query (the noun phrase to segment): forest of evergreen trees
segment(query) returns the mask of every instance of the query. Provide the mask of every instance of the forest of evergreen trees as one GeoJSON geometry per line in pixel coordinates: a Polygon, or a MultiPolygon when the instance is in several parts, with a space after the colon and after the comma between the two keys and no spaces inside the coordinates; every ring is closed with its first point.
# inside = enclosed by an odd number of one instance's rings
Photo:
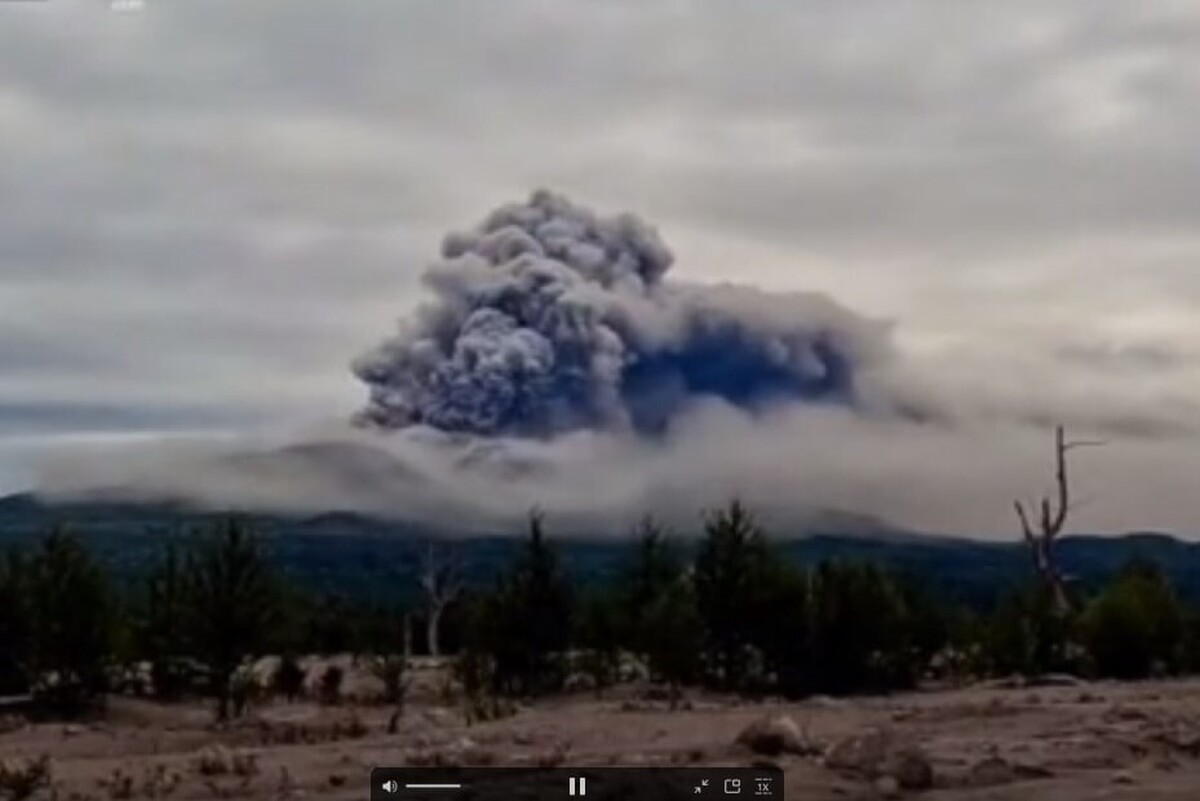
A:
{"type": "MultiPolygon", "coordinates": [[[[912,687],[922,680],[965,681],[992,676],[1057,672],[1126,679],[1200,671],[1200,612],[1181,602],[1160,569],[1150,562],[1132,562],[1107,586],[1087,597],[1073,597],[1066,612],[1050,602],[1032,580],[989,610],[968,609],[930,597],[918,582],[898,578],[881,565],[843,560],[800,568],[780,556],[750,510],[736,501],[707,515],[699,544],[685,560],[680,542],[647,518],[630,537],[627,560],[615,580],[582,591],[567,579],[546,521],[534,512],[519,556],[494,583],[463,588],[440,617],[440,639],[466,694],[474,698],[529,697],[561,692],[580,675],[598,692],[618,680],[623,661],[633,658],[677,700],[690,685],[746,694],[790,696],[883,692],[912,687]]],[[[424,651],[424,608],[373,607],[315,594],[282,581],[247,525],[231,517],[207,531],[166,539],[154,570],[136,581],[118,582],[104,572],[81,542],[62,530],[49,531],[34,547],[10,549],[0,560],[0,695],[30,694],[41,708],[60,715],[91,710],[117,690],[126,665],[150,664],[153,693],[165,701],[196,694],[209,695],[220,718],[241,710],[236,676],[248,659],[265,654],[283,655],[274,688],[290,697],[299,692],[295,656],[313,653],[353,653],[372,660],[393,695],[402,695],[405,650],[424,651]]]]}

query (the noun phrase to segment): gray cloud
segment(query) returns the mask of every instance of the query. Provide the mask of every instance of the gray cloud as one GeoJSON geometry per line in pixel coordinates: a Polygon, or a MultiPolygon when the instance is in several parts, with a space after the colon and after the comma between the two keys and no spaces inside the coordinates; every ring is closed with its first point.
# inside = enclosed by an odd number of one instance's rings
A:
{"type": "MultiPolygon", "coordinates": [[[[865,315],[894,319],[906,370],[888,379],[916,398],[941,404],[962,427],[1060,419],[1132,438],[1145,457],[1110,458],[1136,491],[1098,523],[1161,512],[1183,521],[1193,506],[1186,492],[1166,497],[1134,472],[1152,475],[1151,452],[1186,475],[1200,402],[1200,364],[1188,349],[1200,336],[1200,157],[1193,146],[1200,130],[1200,12],[1167,0],[980,3],[604,2],[367,2],[149,1],[142,15],[110,15],[103,0],[0,5],[0,402],[7,430],[68,447],[58,438],[297,425],[346,415],[363,400],[344,364],[421,299],[418,281],[442,234],[537,186],[553,186],[603,210],[633,210],[658,225],[677,255],[677,277],[826,293],[865,315]]],[[[13,489],[27,481],[38,444],[0,448],[0,480],[13,489]]],[[[982,474],[971,496],[988,510],[996,493],[982,474]]]]}
{"type": "MultiPolygon", "coordinates": [[[[699,513],[737,495],[748,501],[779,533],[823,513],[853,511],[917,529],[991,538],[1013,536],[1012,499],[1038,498],[1053,485],[1045,430],[1006,421],[932,427],[893,418],[864,419],[842,409],[790,405],[755,419],[720,403],[694,408],[666,440],[653,443],[613,433],[580,432],[551,440],[468,440],[423,429],[410,429],[387,438],[334,428],[310,432],[301,445],[263,439],[216,442],[209,438],[74,447],[42,456],[41,475],[46,491],[60,498],[100,492],[119,498],[171,498],[224,506],[312,511],[352,509],[421,519],[453,529],[513,527],[534,504],[547,511],[557,529],[620,535],[647,510],[683,530],[691,530],[699,513]]],[[[1195,536],[1191,474],[1196,457],[1170,439],[1127,435],[1074,460],[1072,474],[1081,506],[1071,516],[1076,530],[1107,531],[1160,528],[1195,536]]]]}

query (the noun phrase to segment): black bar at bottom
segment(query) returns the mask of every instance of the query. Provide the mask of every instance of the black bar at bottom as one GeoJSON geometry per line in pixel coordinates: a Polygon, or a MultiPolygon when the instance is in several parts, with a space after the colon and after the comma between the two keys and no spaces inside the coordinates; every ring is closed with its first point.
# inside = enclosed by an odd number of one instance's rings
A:
{"type": "Polygon", "coordinates": [[[781,801],[785,798],[783,772],[777,768],[726,768],[684,767],[640,768],[604,767],[560,768],[376,768],[371,775],[370,801],[557,801],[561,799],[587,801],[673,801],[680,798],[698,801],[781,801]]]}

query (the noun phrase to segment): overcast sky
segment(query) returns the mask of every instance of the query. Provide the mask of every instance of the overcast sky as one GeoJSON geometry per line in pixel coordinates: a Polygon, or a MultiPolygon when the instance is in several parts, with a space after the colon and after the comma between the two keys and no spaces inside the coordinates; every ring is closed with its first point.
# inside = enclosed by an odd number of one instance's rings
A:
{"type": "Polygon", "coordinates": [[[78,442],[297,425],[348,415],[364,398],[347,362],[379,340],[418,298],[418,280],[446,230],[470,225],[495,206],[546,185],[605,211],[631,210],[655,224],[677,255],[676,277],[826,292],[859,312],[895,319],[897,341],[917,377],[936,375],[945,392],[983,407],[1056,414],[1121,432],[1192,437],[1200,415],[1200,6],[1162,0],[863,2],[619,0],[147,0],[141,13],[113,13],[105,0],[0,3],[0,490],[31,482],[38,454],[78,442]]]}

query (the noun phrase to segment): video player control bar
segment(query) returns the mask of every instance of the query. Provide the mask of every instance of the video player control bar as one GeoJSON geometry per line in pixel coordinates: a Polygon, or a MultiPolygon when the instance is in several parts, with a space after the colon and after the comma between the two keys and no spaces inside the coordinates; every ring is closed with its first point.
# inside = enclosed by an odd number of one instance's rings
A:
{"type": "Polygon", "coordinates": [[[376,768],[371,775],[371,801],[544,801],[575,798],[593,801],[672,801],[679,798],[697,801],[781,801],[785,798],[783,773],[779,768],[739,767],[724,768],[674,767],[650,768],[592,767],[580,768],[376,768]]]}

